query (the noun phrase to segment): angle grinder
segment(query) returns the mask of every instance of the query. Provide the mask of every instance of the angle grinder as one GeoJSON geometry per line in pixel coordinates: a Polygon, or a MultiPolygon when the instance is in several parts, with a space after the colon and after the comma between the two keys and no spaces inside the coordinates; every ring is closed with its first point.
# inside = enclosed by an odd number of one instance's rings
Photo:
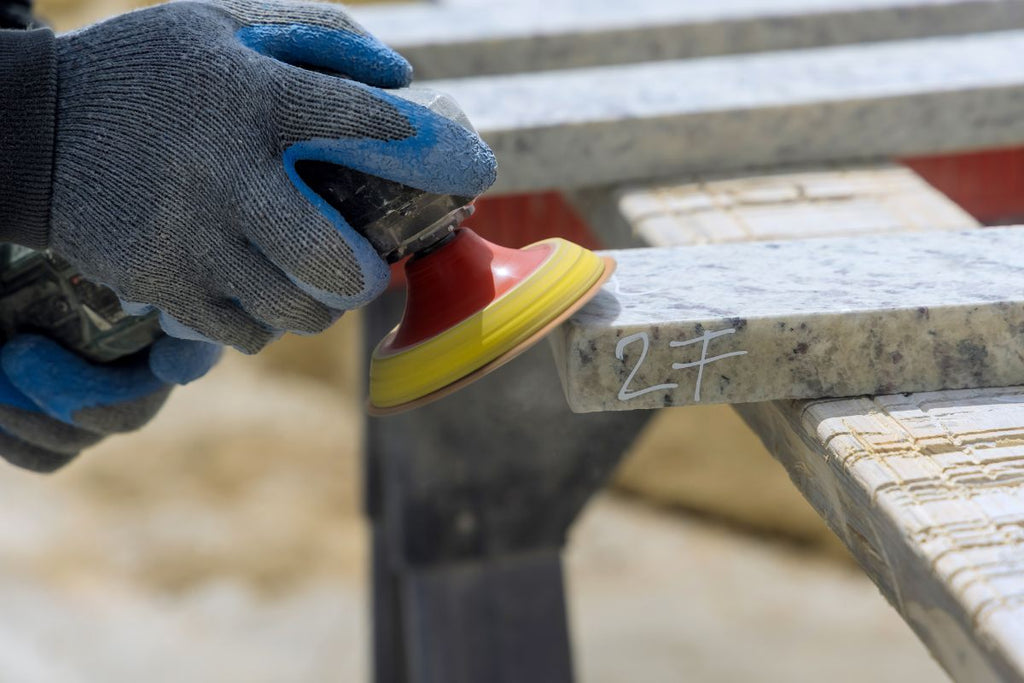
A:
{"type": "MultiPolygon", "coordinates": [[[[433,401],[481,377],[526,350],[595,295],[614,269],[614,263],[564,239],[553,238],[516,250],[493,245],[460,225],[473,212],[474,197],[433,194],[325,162],[305,161],[295,167],[301,178],[362,234],[389,264],[404,260],[408,295],[402,321],[375,349],[371,358],[368,409],[372,414],[396,413],[433,401]]],[[[20,332],[41,332],[95,362],[106,363],[142,350],[162,334],[155,313],[137,317],[124,314],[113,291],[86,281],[58,256],[13,245],[0,245],[0,342],[20,332]]],[[[390,91],[471,128],[463,112],[447,96],[422,88],[390,91]]]]}

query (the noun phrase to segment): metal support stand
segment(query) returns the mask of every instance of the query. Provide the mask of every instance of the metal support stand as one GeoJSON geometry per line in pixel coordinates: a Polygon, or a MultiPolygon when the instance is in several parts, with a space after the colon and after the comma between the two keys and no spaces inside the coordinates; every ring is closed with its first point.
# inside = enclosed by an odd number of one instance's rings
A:
{"type": "MultiPolygon", "coordinates": [[[[570,644],[560,555],[568,529],[588,499],[602,487],[628,445],[650,417],[646,411],[576,415],[567,410],[548,347],[544,343],[493,374],[446,399],[403,415],[369,419],[367,426],[366,499],[373,530],[374,683],[568,683],[573,680],[570,644]]],[[[401,318],[402,296],[391,292],[368,309],[367,342],[370,348],[401,318]]]]}

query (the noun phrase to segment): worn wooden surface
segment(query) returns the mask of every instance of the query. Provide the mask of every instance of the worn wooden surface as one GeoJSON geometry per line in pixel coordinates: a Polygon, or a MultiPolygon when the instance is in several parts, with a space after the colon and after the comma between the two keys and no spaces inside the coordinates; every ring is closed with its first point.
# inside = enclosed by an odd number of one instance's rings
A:
{"type": "Polygon", "coordinates": [[[1024,387],[816,401],[749,404],[737,408],[787,470],[794,481],[955,680],[973,683],[1024,678],[1024,387]]]}

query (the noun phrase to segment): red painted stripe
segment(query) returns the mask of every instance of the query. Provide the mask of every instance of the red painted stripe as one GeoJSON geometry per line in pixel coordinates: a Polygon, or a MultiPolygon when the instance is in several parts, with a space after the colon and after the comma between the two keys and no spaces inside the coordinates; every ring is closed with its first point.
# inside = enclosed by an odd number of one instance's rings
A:
{"type": "Polygon", "coordinates": [[[901,160],[902,162],[984,224],[1001,224],[1024,223],[1024,147],[949,155],[922,157],[901,160]]]}

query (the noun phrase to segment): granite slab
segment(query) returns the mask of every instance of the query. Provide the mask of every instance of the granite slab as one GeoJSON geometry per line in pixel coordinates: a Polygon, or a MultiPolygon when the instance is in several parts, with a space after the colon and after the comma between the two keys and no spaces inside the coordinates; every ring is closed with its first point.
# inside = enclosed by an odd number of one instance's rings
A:
{"type": "Polygon", "coordinates": [[[1024,58],[1024,30],[983,34],[562,71],[425,82],[454,96],[499,156],[499,176],[494,193],[577,187],[700,173],[707,174],[791,164],[869,160],[899,156],[1024,144],[1024,58]]]}
{"type": "Polygon", "coordinates": [[[662,0],[502,0],[470,4],[391,4],[351,9],[359,21],[382,39],[399,50],[413,63],[419,78],[448,78],[580,67],[911,38],[923,36],[1024,28],[1024,1],[1011,0],[717,0],[713,2],[662,0]]]}
{"type": "Polygon", "coordinates": [[[829,400],[774,402],[736,405],[737,410],[760,437],[797,486],[948,673],[957,683],[993,683],[1024,680],[1024,450],[1024,386],[829,400]]]}
{"type": "Polygon", "coordinates": [[[810,398],[1024,384],[1024,227],[967,231],[609,251],[619,264],[617,272],[597,297],[550,336],[569,407],[578,412],[647,408],[704,403],[742,403],[788,398],[810,398]]]}

